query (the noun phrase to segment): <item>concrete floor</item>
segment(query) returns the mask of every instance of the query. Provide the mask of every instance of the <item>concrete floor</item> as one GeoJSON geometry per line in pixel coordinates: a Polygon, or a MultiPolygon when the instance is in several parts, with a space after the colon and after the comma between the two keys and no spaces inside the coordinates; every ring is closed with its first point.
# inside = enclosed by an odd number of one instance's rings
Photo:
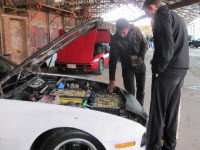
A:
{"type": "MultiPolygon", "coordinates": [[[[200,116],[199,118],[200,112],[200,58],[200,49],[190,49],[190,69],[187,74],[185,80],[184,86],[182,91],[181,106],[181,119],[179,131],[179,137],[178,141],[177,150],[200,150],[200,116]]],[[[147,68],[146,83],[146,88],[145,90],[146,94],[145,99],[144,108],[148,115],[149,111],[150,102],[151,78],[151,67],[150,63],[149,63],[152,57],[153,51],[154,50],[151,50],[147,52],[145,60],[147,68]]],[[[88,78],[104,82],[109,82],[109,71],[108,67],[106,67],[103,75],[99,76],[91,74],[82,74],[74,75],[81,77],[88,78]]],[[[124,88],[123,85],[121,66],[122,65],[118,64],[116,74],[116,86],[118,86],[124,88]]],[[[50,71],[55,73],[55,69],[51,68],[50,71]]]]}

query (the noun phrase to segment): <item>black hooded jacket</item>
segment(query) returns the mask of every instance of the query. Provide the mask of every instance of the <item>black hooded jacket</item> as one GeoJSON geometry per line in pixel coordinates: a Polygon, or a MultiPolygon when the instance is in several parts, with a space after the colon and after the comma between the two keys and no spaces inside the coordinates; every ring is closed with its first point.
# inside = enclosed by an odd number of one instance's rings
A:
{"type": "Polygon", "coordinates": [[[122,68],[132,68],[131,56],[134,55],[138,55],[136,56],[141,57],[144,59],[147,47],[147,42],[143,36],[141,32],[137,27],[131,26],[130,27],[128,34],[125,38],[122,37],[116,32],[112,38],[111,41],[110,48],[111,46],[110,52],[109,69],[109,73],[110,81],[113,80],[115,80],[116,66],[117,63],[120,59],[122,66],[122,68]]]}
{"type": "Polygon", "coordinates": [[[155,49],[152,62],[152,73],[154,73],[158,74],[166,70],[167,69],[188,69],[189,67],[189,54],[188,35],[186,27],[186,26],[182,18],[173,11],[169,10],[167,6],[161,6],[157,11],[155,16],[153,32],[154,37],[155,49]]]}

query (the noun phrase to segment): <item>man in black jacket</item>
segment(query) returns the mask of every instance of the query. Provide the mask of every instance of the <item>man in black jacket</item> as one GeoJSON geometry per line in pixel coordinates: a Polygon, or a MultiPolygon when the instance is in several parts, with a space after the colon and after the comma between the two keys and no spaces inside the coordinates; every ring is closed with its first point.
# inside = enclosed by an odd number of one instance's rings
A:
{"type": "Polygon", "coordinates": [[[135,95],[134,75],[136,78],[136,84],[137,90],[136,97],[140,104],[143,106],[144,97],[145,81],[146,68],[144,63],[144,59],[147,47],[147,43],[141,32],[137,27],[131,26],[130,26],[128,21],[125,19],[121,18],[116,21],[116,25],[117,31],[113,37],[112,38],[110,46],[111,46],[110,53],[109,68],[109,72],[110,82],[108,88],[109,92],[112,93],[115,88],[115,80],[116,66],[119,59],[121,61],[122,69],[122,73],[124,84],[125,89],[130,93],[134,95],[135,95]]]}
{"type": "Polygon", "coordinates": [[[175,150],[176,144],[177,122],[181,91],[181,87],[183,86],[184,78],[189,67],[189,57],[188,36],[185,23],[181,17],[174,12],[169,10],[167,6],[162,6],[162,5],[160,0],[146,0],[143,6],[145,13],[154,20],[154,25],[153,30],[155,49],[152,62],[152,92],[149,119],[147,130],[147,150],[175,150]],[[162,135],[164,140],[164,145],[161,147],[161,143],[162,135]]]}

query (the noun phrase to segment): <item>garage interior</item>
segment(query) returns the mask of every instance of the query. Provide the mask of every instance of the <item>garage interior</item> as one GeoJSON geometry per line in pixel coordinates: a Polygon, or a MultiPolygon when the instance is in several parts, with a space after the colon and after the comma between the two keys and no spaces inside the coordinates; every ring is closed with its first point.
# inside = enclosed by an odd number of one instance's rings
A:
{"type": "MultiPolygon", "coordinates": [[[[141,8],[144,1],[142,0],[80,0],[72,0],[68,1],[50,0],[1,0],[1,6],[0,29],[0,37],[1,41],[0,46],[0,54],[10,54],[10,58],[17,63],[20,63],[36,51],[41,48],[54,39],[58,36],[58,32],[61,28],[66,31],[76,26],[89,20],[94,17],[99,17],[103,14],[108,12],[122,5],[132,4],[137,7],[141,8]]],[[[188,23],[195,19],[199,16],[199,5],[197,4],[198,0],[189,0],[191,1],[183,0],[182,1],[176,0],[166,0],[162,2],[167,4],[172,9],[173,9],[185,19],[186,23],[188,23]]],[[[110,23],[104,23],[101,28],[106,28],[110,29],[112,33],[115,32],[115,27],[110,23]]],[[[139,19],[147,17],[143,15],[141,17],[133,19],[133,23],[139,19]]]]}
{"type": "MultiPolygon", "coordinates": [[[[144,0],[0,0],[0,7],[1,14],[0,19],[0,55],[8,55],[10,59],[19,64],[38,50],[59,36],[59,30],[61,29],[67,32],[71,29],[90,20],[95,17],[100,17],[105,14],[122,5],[134,4],[133,5],[141,9],[144,0]]],[[[199,139],[200,131],[199,132],[200,121],[198,118],[200,102],[200,97],[199,93],[200,87],[200,56],[199,49],[192,49],[190,52],[190,68],[184,85],[182,99],[182,107],[181,122],[177,150],[189,150],[187,149],[195,150],[200,149],[199,139]]],[[[168,7],[178,13],[185,21],[188,24],[196,19],[200,17],[200,0],[162,0],[168,7]]],[[[148,51],[145,61],[147,65],[146,94],[144,108],[148,114],[150,103],[151,71],[151,66],[149,63],[152,57],[152,51],[148,51]]],[[[106,67],[102,76],[97,76],[89,74],[78,74],[78,76],[97,80],[109,83],[108,75],[109,71],[106,67]]],[[[103,29],[109,29],[113,34],[116,30],[115,25],[111,22],[103,22],[100,28],[103,29]]],[[[121,73],[121,66],[118,64],[118,74],[116,74],[117,82],[117,86],[124,88],[121,73]]],[[[140,17],[131,19],[133,24],[138,21],[147,18],[142,13],[140,17]]],[[[56,69],[51,67],[50,72],[56,73],[56,69]]]]}

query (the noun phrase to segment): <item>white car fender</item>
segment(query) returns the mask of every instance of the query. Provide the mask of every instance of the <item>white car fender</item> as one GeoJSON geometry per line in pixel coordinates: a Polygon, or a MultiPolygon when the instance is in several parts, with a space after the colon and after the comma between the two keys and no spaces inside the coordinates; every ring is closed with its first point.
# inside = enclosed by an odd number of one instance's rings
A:
{"type": "Polygon", "coordinates": [[[132,147],[127,148],[123,148],[123,150],[144,150],[140,146],[142,136],[145,131],[145,128],[139,124],[133,121],[113,115],[92,110],[74,107],[40,103],[34,102],[28,102],[12,100],[5,100],[1,99],[0,102],[0,150],[9,150],[13,149],[18,150],[29,150],[31,146],[37,137],[43,133],[49,130],[56,128],[64,128],[62,127],[75,128],[81,130],[90,134],[99,140],[104,146],[108,150],[115,150],[114,145],[119,144],[136,141],[136,145],[132,147]]]}

